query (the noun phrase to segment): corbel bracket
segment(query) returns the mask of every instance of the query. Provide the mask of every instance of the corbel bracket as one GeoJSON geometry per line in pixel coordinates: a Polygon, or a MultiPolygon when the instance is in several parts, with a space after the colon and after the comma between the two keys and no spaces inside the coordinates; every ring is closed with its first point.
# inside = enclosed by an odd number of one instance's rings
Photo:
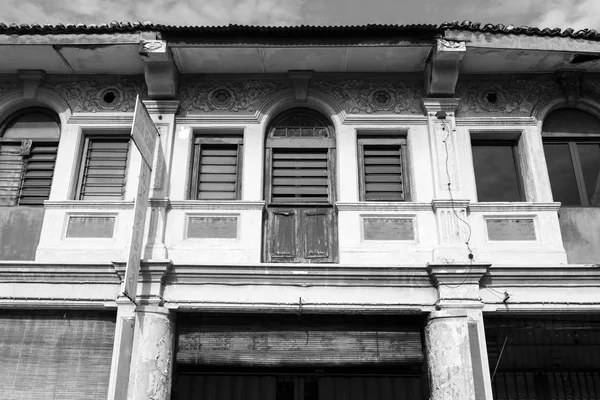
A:
{"type": "Polygon", "coordinates": [[[163,99],[173,99],[177,96],[178,80],[178,71],[173,59],[171,52],[166,41],[162,40],[142,40],[139,44],[139,53],[145,65],[145,77],[149,98],[158,100],[163,99]]]}
{"type": "Polygon", "coordinates": [[[46,77],[45,71],[41,70],[19,70],[18,73],[19,78],[23,81],[23,97],[27,99],[32,99],[36,97],[38,88],[41,86],[46,77]]]}
{"type": "Polygon", "coordinates": [[[454,41],[443,39],[437,39],[435,46],[425,69],[425,89],[428,97],[449,97],[454,95],[455,89],[459,74],[459,64],[466,52],[466,43],[463,41],[454,41]]]}
{"type": "Polygon", "coordinates": [[[304,70],[298,71],[291,71],[293,70],[287,72],[293,84],[295,100],[300,101],[305,101],[307,100],[310,81],[313,75],[313,71],[304,70]]]}

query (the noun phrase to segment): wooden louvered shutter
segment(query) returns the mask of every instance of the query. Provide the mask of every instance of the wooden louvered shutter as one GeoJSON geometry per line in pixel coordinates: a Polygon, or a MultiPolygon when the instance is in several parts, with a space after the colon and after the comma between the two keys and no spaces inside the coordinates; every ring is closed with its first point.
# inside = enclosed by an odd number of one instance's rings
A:
{"type": "Polygon", "coordinates": [[[288,149],[274,148],[272,152],[272,176],[271,203],[299,203],[310,202],[329,203],[329,187],[328,148],[301,149],[301,148],[288,149]]]}
{"type": "Polygon", "coordinates": [[[80,180],[78,194],[80,200],[122,199],[125,192],[126,174],[130,140],[128,136],[120,136],[102,137],[91,136],[86,138],[86,143],[83,156],[80,180]]]}
{"type": "Polygon", "coordinates": [[[20,205],[43,205],[43,201],[49,198],[57,153],[58,143],[54,142],[33,142],[29,156],[24,158],[24,173],[19,202],[20,205]]]}
{"type": "Polygon", "coordinates": [[[190,198],[201,200],[235,200],[240,198],[241,184],[242,138],[238,136],[220,137],[197,136],[195,140],[191,183],[190,188],[190,198]]]}
{"type": "Polygon", "coordinates": [[[0,313],[0,351],[2,358],[0,365],[0,398],[4,400],[34,399],[39,400],[59,399],[64,400],[94,400],[105,399],[107,395],[111,364],[115,324],[115,313],[80,311],[13,311],[5,310],[0,313]]]}
{"type": "Polygon", "coordinates": [[[406,160],[405,141],[401,139],[377,138],[369,138],[367,139],[359,138],[359,155],[361,194],[361,201],[404,201],[408,200],[408,182],[406,170],[406,160]]]}

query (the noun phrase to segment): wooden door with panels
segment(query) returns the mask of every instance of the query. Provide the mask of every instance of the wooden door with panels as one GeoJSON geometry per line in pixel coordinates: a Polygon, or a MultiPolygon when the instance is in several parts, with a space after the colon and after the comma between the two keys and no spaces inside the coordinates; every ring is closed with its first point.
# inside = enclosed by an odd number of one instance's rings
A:
{"type": "Polygon", "coordinates": [[[264,235],[264,261],[271,262],[323,263],[337,262],[337,241],[336,218],[334,207],[335,201],[335,140],[333,126],[327,118],[316,111],[306,108],[295,108],[285,112],[275,119],[267,131],[265,171],[265,197],[267,205],[264,235]]]}

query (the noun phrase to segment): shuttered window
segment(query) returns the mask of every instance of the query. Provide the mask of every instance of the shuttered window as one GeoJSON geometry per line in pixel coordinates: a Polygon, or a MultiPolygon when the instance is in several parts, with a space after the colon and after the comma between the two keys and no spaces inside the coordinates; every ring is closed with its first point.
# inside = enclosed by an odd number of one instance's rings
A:
{"type": "Polygon", "coordinates": [[[202,135],[195,138],[194,144],[192,173],[190,189],[190,198],[201,200],[233,200],[240,199],[241,185],[242,137],[237,135],[219,136],[208,136],[202,135]]]}
{"type": "Polygon", "coordinates": [[[126,173],[130,141],[129,136],[125,135],[111,136],[90,136],[86,137],[85,142],[79,182],[78,195],[78,199],[83,200],[122,199],[125,193],[126,173]]]}
{"type": "Polygon", "coordinates": [[[106,399],[111,365],[115,325],[115,313],[83,311],[47,311],[3,310],[0,314],[0,352],[2,360],[0,364],[0,400],[21,400],[25,399],[48,400],[54,399],[69,400],[87,400],[106,399]]]}
{"type": "Polygon", "coordinates": [[[272,152],[272,190],[271,194],[273,203],[308,202],[320,202],[327,203],[329,199],[328,148],[306,149],[286,149],[274,148],[272,152]]]}
{"type": "Polygon", "coordinates": [[[60,127],[57,116],[47,110],[38,108],[23,110],[9,118],[7,122],[3,124],[0,139],[0,205],[18,205],[39,206],[43,205],[43,201],[48,199],[53,176],[60,132],[60,127]]]}
{"type": "Polygon", "coordinates": [[[388,136],[377,136],[359,137],[359,168],[361,192],[361,201],[408,201],[408,181],[406,171],[406,141],[402,138],[392,138],[388,136]]]}

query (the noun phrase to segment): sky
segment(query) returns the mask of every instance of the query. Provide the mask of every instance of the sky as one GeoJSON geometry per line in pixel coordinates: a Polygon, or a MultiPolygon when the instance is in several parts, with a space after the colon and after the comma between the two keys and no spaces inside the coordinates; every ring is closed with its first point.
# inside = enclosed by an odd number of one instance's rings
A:
{"type": "Polygon", "coordinates": [[[7,23],[45,24],[70,23],[98,24],[114,21],[137,21],[176,25],[208,26],[233,24],[273,26],[308,25],[340,25],[438,23],[446,21],[462,21],[467,20],[484,23],[502,23],[506,25],[582,29],[587,28],[600,30],[600,0],[67,0],[0,0],[1,9],[0,22],[7,23]]]}

